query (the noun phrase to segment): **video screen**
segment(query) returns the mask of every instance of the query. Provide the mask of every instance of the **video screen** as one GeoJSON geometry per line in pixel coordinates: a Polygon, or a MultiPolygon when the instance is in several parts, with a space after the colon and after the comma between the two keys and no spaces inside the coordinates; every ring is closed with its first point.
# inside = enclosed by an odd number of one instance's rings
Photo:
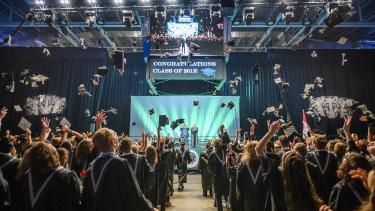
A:
{"type": "Polygon", "coordinates": [[[151,55],[158,56],[162,56],[167,53],[170,56],[179,56],[186,57],[194,55],[195,56],[222,56],[224,43],[223,39],[224,33],[223,15],[220,8],[212,7],[210,8],[177,10],[170,10],[159,8],[155,13],[150,16],[150,25],[151,55]]]}
{"type": "Polygon", "coordinates": [[[192,37],[198,35],[198,23],[184,23],[168,22],[167,25],[167,35],[171,37],[181,37],[185,39],[189,38],[187,37],[192,37]]]}

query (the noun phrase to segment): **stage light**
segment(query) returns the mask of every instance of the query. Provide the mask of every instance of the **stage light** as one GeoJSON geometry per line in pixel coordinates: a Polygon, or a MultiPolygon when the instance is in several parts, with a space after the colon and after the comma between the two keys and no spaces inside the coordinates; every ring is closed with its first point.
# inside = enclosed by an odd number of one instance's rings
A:
{"type": "Polygon", "coordinates": [[[87,0],[87,3],[92,5],[95,4],[96,4],[96,0],[87,0]]]}
{"type": "Polygon", "coordinates": [[[226,41],[226,45],[231,47],[235,45],[235,40],[233,39],[228,40],[226,41]]]}
{"type": "Polygon", "coordinates": [[[324,21],[328,27],[332,27],[331,28],[339,24],[344,21],[347,17],[351,15],[351,10],[352,12],[353,8],[351,4],[338,5],[337,3],[330,3],[327,9],[329,14],[327,18],[324,21]]]}
{"type": "Polygon", "coordinates": [[[46,24],[50,27],[52,27],[53,26],[54,16],[52,11],[50,10],[48,10],[44,12],[44,16],[43,19],[46,24]]]}
{"type": "Polygon", "coordinates": [[[212,5],[210,8],[210,13],[211,23],[213,23],[220,22],[221,20],[222,15],[221,14],[221,7],[217,5],[212,5]]]}
{"type": "Polygon", "coordinates": [[[124,25],[128,28],[131,28],[132,24],[135,24],[135,19],[134,19],[132,11],[128,10],[124,10],[122,11],[123,17],[123,21],[124,25]]]}
{"type": "Polygon", "coordinates": [[[285,10],[285,13],[283,13],[283,19],[287,25],[288,24],[290,23],[288,22],[292,21],[290,20],[294,18],[294,6],[287,6],[285,10]]]}
{"type": "Polygon", "coordinates": [[[68,0],[60,0],[60,4],[65,5],[69,5],[70,3],[70,1],[68,0]]]}
{"type": "Polygon", "coordinates": [[[122,4],[123,2],[123,0],[114,0],[114,3],[118,5],[122,4]]]}
{"type": "Polygon", "coordinates": [[[247,24],[251,24],[251,23],[255,18],[255,7],[247,7],[249,8],[244,8],[243,11],[243,21],[247,24]]]}
{"type": "Polygon", "coordinates": [[[166,8],[162,6],[158,6],[157,8],[156,6],[155,17],[156,18],[158,23],[163,23],[165,21],[166,15],[166,8]]]}
{"type": "Polygon", "coordinates": [[[85,11],[86,21],[86,22],[90,28],[92,28],[96,22],[96,12],[94,11],[85,11]]]}
{"type": "Polygon", "coordinates": [[[312,21],[311,15],[311,11],[309,7],[306,7],[304,12],[303,15],[302,20],[302,24],[306,26],[309,25],[311,25],[312,21]]]}
{"type": "Polygon", "coordinates": [[[45,1],[43,0],[36,0],[35,3],[37,5],[42,5],[40,6],[45,5],[45,1]]]}

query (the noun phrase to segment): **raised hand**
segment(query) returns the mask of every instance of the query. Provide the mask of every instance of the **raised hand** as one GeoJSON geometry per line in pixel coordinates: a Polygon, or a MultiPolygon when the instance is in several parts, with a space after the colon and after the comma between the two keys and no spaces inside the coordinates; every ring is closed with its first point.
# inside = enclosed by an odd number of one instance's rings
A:
{"type": "Polygon", "coordinates": [[[67,125],[63,125],[65,126],[62,126],[61,131],[64,133],[69,132],[70,129],[69,128],[67,125]]]}
{"type": "Polygon", "coordinates": [[[281,121],[275,121],[271,123],[269,129],[269,133],[270,131],[273,135],[274,134],[279,131],[281,123],[279,122],[281,121]]]}
{"type": "Polygon", "coordinates": [[[96,128],[97,130],[101,128],[102,128],[102,126],[107,117],[105,112],[101,111],[98,111],[96,114],[95,118],[96,122],[96,128]]]}
{"type": "Polygon", "coordinates": [[[347,116],[349,117],[345,117],[344,120],[343,130],[346,132],[349,132],[350,130],[351,125],[352,121],[352,116],[347,116]]]}
{"type": "Polygon", "coordinates": [[[333,211],[330,206],[326,205],[322,205],[319,210],[320,211],[333,211]]]}
{"type": "Polygon", "coordinates": [[[6,107],[2,107],[4,108],[1,108],[0,113],[0,120],[4,118],[6,116],[7,112],[8,111],[6,107]]]}
{"type": "Polygon", "coordinates": [[[44,129],[45,130],[49,128],[50,121],[51,120],[46,117],[43,117],[41,120],[42,125],[42,129],[44,129]]]}

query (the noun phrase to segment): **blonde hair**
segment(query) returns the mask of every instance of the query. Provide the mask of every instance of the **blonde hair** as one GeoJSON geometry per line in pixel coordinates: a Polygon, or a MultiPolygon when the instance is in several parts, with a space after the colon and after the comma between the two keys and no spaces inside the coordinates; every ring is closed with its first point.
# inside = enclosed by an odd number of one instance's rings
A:
{"type": "Polygon", "coordinates": [[[115,139],[116,139],[115,135],[113,131],[107,128],[101,128],[95,132],[92,138],[92,140],[96,149],[100,152],[107,151],[109,151],[110,150],[112,145],[111,141],[115,139]]]}
{"type": "Polygon", "coordinates": [[[248,162],[246,163],[250,164],[254,161],[257,160],[257,156],[256,153],[255,148],[258,143],[257,141],[251,141],[245,145],[242,160],[248,162]]]}

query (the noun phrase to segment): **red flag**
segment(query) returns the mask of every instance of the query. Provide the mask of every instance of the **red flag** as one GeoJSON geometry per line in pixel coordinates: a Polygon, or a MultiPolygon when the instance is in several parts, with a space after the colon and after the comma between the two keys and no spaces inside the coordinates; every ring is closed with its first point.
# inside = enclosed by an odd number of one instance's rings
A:
{"type": "Polygon", "coordinates": [[[311,129],[311,128],[308,123],[307,121],[307,117],[304,111],[303,112],[303,137],[305,140],[308,136],[308,134],[311,129]]]}

